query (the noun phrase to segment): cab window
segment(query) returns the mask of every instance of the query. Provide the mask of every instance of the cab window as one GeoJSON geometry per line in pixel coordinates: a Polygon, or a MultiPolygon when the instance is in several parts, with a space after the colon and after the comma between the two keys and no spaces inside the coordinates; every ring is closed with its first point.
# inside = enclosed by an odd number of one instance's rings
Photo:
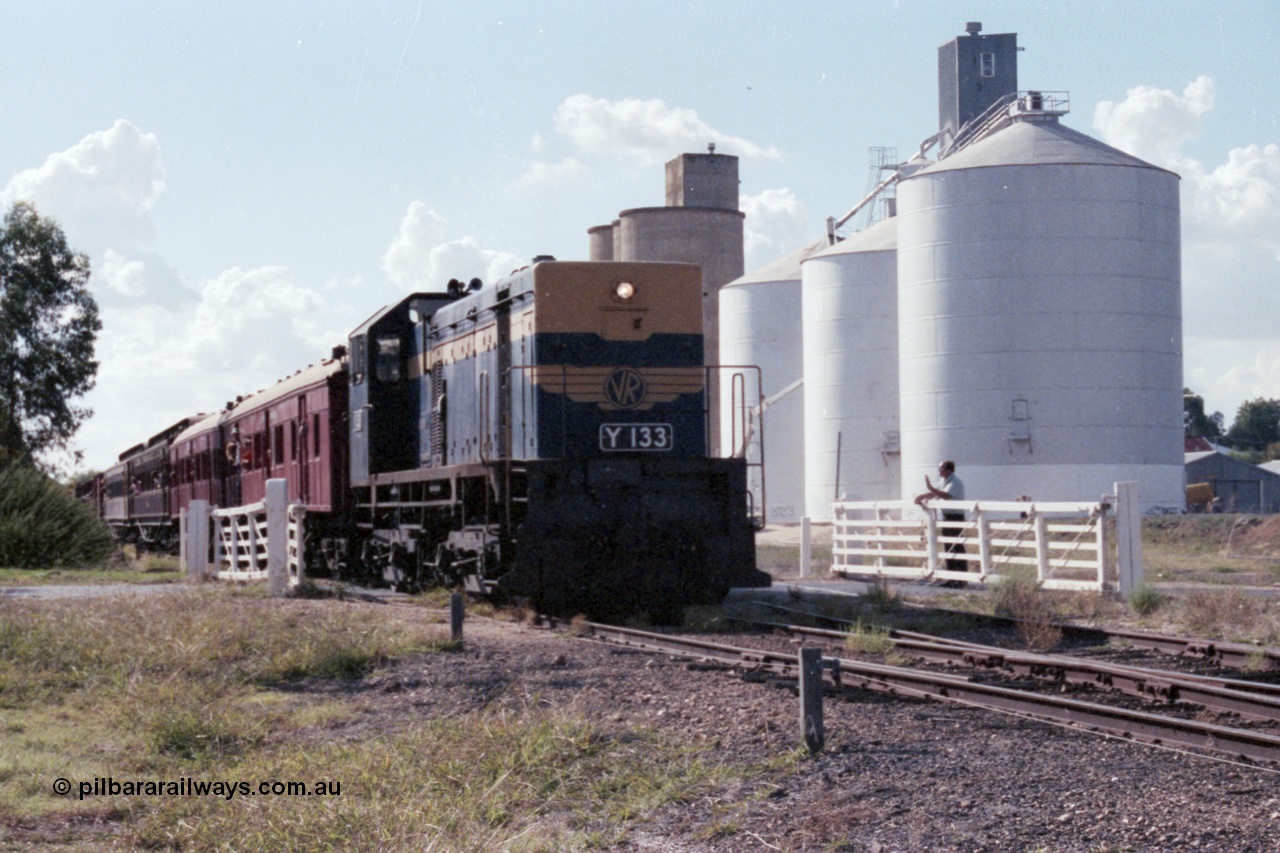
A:
{"type": "Polygon", "coordinates": [[[377,339],[377,349],[375,359],[375,373],[378,380],[382,382],[397,382],[401,377],[401,361],[400,357],[401,343],[398,336],[382,336],[377,339]]]}

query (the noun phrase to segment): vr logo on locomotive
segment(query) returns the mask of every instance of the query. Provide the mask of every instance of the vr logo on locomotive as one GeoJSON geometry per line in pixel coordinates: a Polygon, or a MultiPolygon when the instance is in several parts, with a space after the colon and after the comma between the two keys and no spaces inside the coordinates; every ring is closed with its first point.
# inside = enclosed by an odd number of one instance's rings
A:
{"type": "Polygon", "coordinates": [[[630,409],[635,408],[642,404],[646,395],[646,383],[643,375],[638,371],[632,368],[625,367],[614,370],[606,379],[604,390],[606,399],[611,403],[621,409],[630,409]]]}

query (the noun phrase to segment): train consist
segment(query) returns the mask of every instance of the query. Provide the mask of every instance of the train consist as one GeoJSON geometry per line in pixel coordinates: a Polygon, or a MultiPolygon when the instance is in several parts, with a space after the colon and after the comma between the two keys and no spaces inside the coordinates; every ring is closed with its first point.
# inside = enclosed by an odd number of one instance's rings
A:
{"type": "Polygon", "coordinates": [[[226,508],[262,500],[267,479],[286,478],[290,501],[304,508],[310,571],[409,588],[446,583],[478,594],[525,598],[546,612],[609,618],[644,612],[657,619],[672,618],[686,605],[719,601],[731,586],[767,586],[770,577],[755,568],[753,521],[744,460],[712,455],[707,390],[718,379],[703,359],[701,271],[691,264],[539,261],[490,286],[451,284],[447,293],[415,293],[361,323],[333,356],[214,414],[185,419],[126,452],[85,491],[120,538],[162,548],[173,544],[179,514],[196,498],[226,508]]]}

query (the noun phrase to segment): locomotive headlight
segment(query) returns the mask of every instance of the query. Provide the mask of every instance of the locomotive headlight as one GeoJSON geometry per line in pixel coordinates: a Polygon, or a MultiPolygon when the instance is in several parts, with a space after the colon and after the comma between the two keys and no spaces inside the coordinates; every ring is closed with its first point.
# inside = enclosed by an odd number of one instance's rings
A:
{"type": "Polygon", "coordinates": [[[635,288],[633,284],[626,281],[622,281],[615,285],[614,290],[614,295],[617,299],[625,301],[633,297],[635,293],[635,288]]]}

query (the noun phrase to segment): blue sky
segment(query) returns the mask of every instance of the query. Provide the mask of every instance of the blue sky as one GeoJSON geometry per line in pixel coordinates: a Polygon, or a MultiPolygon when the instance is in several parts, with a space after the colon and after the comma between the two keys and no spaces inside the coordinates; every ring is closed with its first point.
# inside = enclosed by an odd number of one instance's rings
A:
{"type": "Polygon", "coordinates": [[[903,160],[937,127],[936,48],[979,20],[987,33],[1019,33],[1019,87],[1070,92],[1066,124],[1182,174],[1185,382],[1230,419],[1243,399],[1280,396],[1280,8],[1275,2],[749,2],[325,2],[0,2],[0,207],[25,198],[62,223],[73,246],[90,254],[104,323],[98,388],[86,400],[97,412],[77,439],[89,467],[106,467],[123,448],[181,418],[267,384],[321,357],[378,306],[453,277],[494,277],[542,252],[573,260],[587,255],[586,229],[628,208],[663,203],[663,161],[715,141],[718,151],[739,154],[750,270],[820,234],[825,216],[843,214],[863,193],[869,146],[895,146],[903,160]]]}

